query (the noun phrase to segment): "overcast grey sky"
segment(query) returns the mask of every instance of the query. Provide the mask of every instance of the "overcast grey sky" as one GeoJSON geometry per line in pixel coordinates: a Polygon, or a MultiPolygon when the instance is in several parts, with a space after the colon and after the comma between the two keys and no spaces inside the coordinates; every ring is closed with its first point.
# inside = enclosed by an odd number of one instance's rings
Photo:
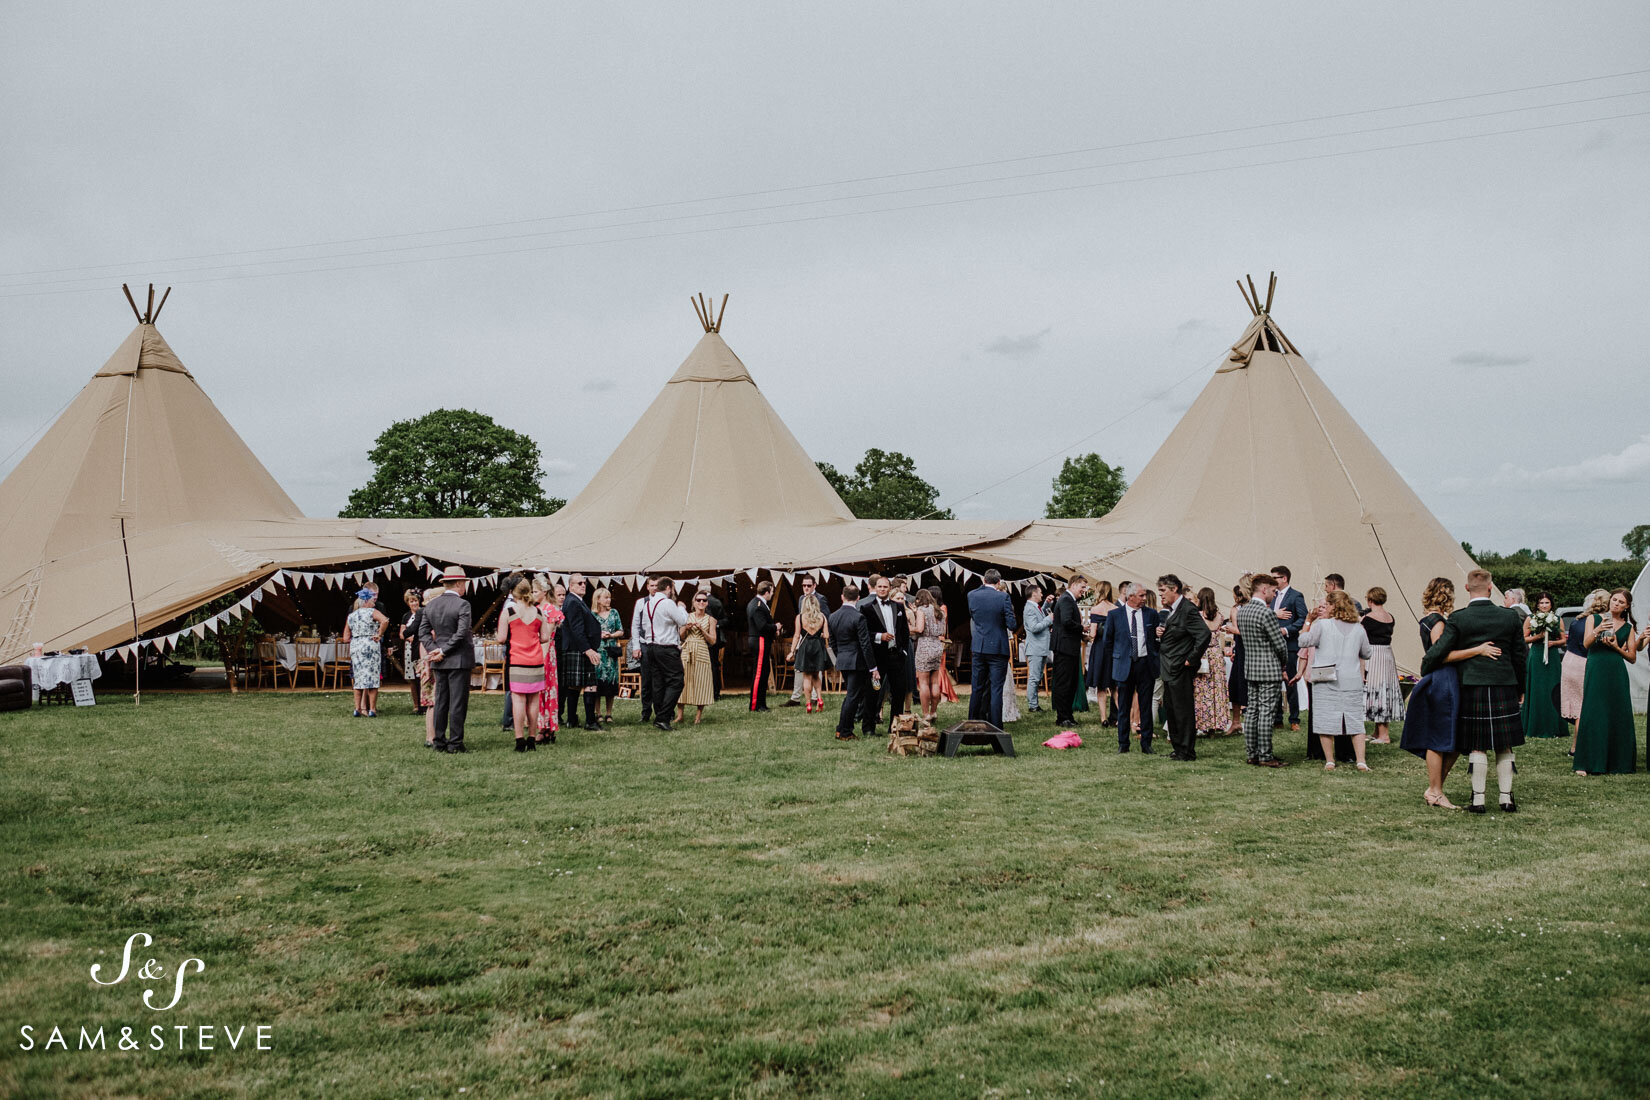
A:
{"type": "Polygon", "coordinates": [[[309,515],[332,515],[368,473],[367,448],[389,422],[448,404],[478,408],[539,441],[556,495],[576,494],[698,338],[690,293],[733,294],[723,333],[811,455],[847,467],[870,445],[907,451],[961,517],[1039,516],[1058,457],[984,494],[978,490],[1046,455],[1094,450],[1137,474],[1248,318],[1231,280],[1278,270],[1277,320],[1447,527],[1478,547],[1539,546],[1568,557],[1620,554],[1619,536],[1650,513],[1650,72],[1650,34],[1650,8],[1639,2],[1324,5],[1304,2],[1231,5],[989,4],[7,4],[0,12],[0,372],[0,457],[77,393],[132,327],[121,281],[173,284],[160,329],[254,451],[309,515]]]}

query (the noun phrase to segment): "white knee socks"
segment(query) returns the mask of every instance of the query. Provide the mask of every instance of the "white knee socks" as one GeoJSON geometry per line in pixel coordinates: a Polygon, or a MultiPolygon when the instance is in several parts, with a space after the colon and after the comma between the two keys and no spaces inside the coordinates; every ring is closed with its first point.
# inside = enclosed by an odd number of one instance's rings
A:
{"type": "Polygon", "coordinates": [[[1474,751],[1469,754],[1468,761],[1472,795],[1474,805],[1482,802],[1487,786],[1487,754],[1481,751],[1474,751]]]}
{"type": "Polygon", "coordinates": [[[1497,753],[1497,770],[1498,788],[1501,799],[1504,803],[1511,797],[1514,771],[1514,755],[1510,750],[1497,753]]]}

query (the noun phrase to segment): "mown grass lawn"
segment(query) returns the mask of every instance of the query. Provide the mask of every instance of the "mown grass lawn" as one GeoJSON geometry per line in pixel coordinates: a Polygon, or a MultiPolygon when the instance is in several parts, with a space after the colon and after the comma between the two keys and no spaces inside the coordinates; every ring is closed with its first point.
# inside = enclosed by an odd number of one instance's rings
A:
{"type": "MultiPolygon", "coordinates": [[[[496,729],[498,696],[476,699],[467,757],[428,754],[403,694],[376,721],[350,721],[346,695],[149,697],[0,716],[0,814],[6,837],[0,910],[0,1087],[18,1096],[770,1096],[1643,1096],[1650,1092],[1650,777],[1574,778],[1561,742],[1537,742],[1520,751],[1520,814],[1477,817],[1423,808],[1421,763],[1394,748],[1372,750],[1376,772],[1247,768],[1239,738],[1205,742],[1195,765],[1116,752],[1112,733],[1084,724],[1089,746],[1062,754],[1037,747],[1054,729],[1046,717],[1015,726],[1019,758],[892,759],[879,743],[831,741],[831,716],[749,715],[723,703],[700,730],[661,735],[621,703],[622,725],[522,757],[496,729]],[[44,1051],[49,1029],[148,1027],[269,1024],[273,1051],[44,1051]],[[88,967],[118,971],[125,937],[143,930],[156,941],[140,958],[204,960],[173,1011],[145,1009],[137,980],[99,988],[88,967]],[[33,1025],[35,1050],[21,1051],[21,1026],[33,1025]]],[[[1299,766],[1304,739],[1284,733],[1280,746],[1299,766]]]]}

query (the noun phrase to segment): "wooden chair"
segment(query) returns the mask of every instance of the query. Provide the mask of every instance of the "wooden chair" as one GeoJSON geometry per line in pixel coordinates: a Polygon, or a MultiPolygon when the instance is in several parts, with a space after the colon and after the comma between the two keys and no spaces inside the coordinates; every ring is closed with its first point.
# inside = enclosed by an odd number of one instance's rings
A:
{"type": "Polygon", "coordinates": [[[776,654],[772,660],[770,670],[770,691],[781,692],[790,690],[793,684],[795,674],[793,662],[788,658],[776,654]]]}
{"type": "Polygon", "coordinates": [[[481,668],[482,680],[482,690],[488,690],[488,676],[496,674],[500,679],[501,688],[508,688],[504,682],[506,671],[505,667],[506,649],[505,643],[490,641],[484,643],[481,668]]]}
{"type": "Polygon", "coordinates": [[[278,653],[274,637],[266,635],[259,638],[255,645],[255,653],[248,684],[249,690],[260,687],[267,676],[272,687],[278,688],[281,669],[278,659],[278,653]]]}
{"type": "Polygon", "coordinates": [[[619,661],[619,675],[618,684],[621,697],[639,698],[641,687],[641,678],[639,668],[635,669],[628,667],[629,659],[628,651],[622,650],[619,661]]]}
{"type": "Polygon", "coordinates": [[[318,689],[322,687],[323,672],[320,654],[321,642],[319,638],[301,638],[295,640],[295,666],[290,672],[289,688],[295,689],[299,675],[307,671],[312,674],[314,686],[318,689]]]}
{"type": "Polygon", "coordinates": [[[840,693],[844,690],[842,684],[842,673],[834,667],[828,667],[821,672],[822,682],[822,692],[840,693]]]}
{"type": "Polygon", "coordinates": [[[1013,687],[1021,691],[1025,691],[1029,678],[1029,668],[1028,663],[1024,663],[1021,654],[1021,643],[1018,637],[1011,634],[1009,639],[1010,649],[1009,669],[1013,687]]]}
{"type": "Polygon", "coordinates": [[[341,641],[334,644],[332,656],[323,662],[322,671],[329,688],[340,688],[353,685],[353,679],[350,655],[350,645],[341,641]]]}

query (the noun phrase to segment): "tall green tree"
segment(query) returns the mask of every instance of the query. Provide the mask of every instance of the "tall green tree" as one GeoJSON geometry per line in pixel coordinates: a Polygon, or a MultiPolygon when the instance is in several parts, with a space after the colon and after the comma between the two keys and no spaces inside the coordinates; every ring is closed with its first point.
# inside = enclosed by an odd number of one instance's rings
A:
{"type": "Polygon", "coordinates": [[[868,450],[850,475],[844,475],[829,463],[816,463],[822,474],[857,518],[888,519],[954,519],[950,509],[938,509],[938,490],[917,473],[913,459],[902,454],[873,448],[868,450]]]}
{"type": "Polygon", "coordinates": [[[1053,494],[1046,508],[1047,518],[1095,518],[1105,515],[1114,508],[1128,487],[1121,467],[1109,465],[1096,453],[1089,453],[1075,458],[1066,458],[1059,473],[1052,481],[1053,494]]]}
{"type": "Polygon", "coordinates": [[[1641,524],[1634,527],[1622,537],[1621,543],[1623,547],[1632,558],[1643,561],[1650,556],[1650,524],[1641,524]]]}
{"type": "Polygon", "coordinates": [[[416,419],[395,422],[379,436],[369,456],[376,470],[367,484],[351,493],[342,517],[381,518],[448,518],[537,516],[551,514],[565,504],[565,500],[546,496],[540,484],[544,475],[538,446],[529,436],[501,426],[485,414],[463,409],[438,409],[416,419]]]}

